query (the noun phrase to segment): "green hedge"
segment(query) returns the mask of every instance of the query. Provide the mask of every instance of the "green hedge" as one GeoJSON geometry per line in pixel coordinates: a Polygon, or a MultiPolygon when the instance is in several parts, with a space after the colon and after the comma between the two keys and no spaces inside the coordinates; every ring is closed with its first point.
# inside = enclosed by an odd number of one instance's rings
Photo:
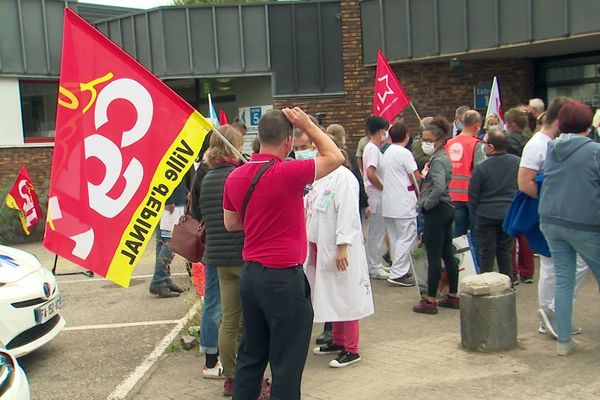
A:
{"type": "MultiPolygon", "coordinates": [[[[42,212],[42,215],[28,237],[23,230],[19,216],[18,211],[10,208],[5,205],[0,213],[0,244],[6,245],[27,243],[41,241],[43,237],[47,207],[48,189],[49,183],[47,179],[41,187],[35,187],[42,212]]],[[[0,186],[0,192],[2,204],[5,204],[6,194],[8,193],[14,182],[10,181],[0,186]]]]}

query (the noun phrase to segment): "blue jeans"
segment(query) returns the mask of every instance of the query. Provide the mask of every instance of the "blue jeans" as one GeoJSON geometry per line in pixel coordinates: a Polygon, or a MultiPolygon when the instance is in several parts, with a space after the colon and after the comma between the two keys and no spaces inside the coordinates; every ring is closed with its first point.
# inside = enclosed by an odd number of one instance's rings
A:
{"type": "Polygon", "coordinates": [[[221,319],[221,314],[222,310],[217,267],[206,265],[205,270],[206,279],[205,280],[205,293],[202,312],[200,331],[200,351],[209,354],[216,354],[218,351],[218,336],[221,319]]]}
{"type": "Polygon", "coordinates": [[[576,258],[578,253],[588,265],[598,282],[600,282],[600,232],[578,230],[553,224],[540,224],[540,228],[548,243],[554,264],[556,280],[555,303],[557,323],[558,341],[571,341],[572,323],[573,299],[576,271],[576,258]]]}
{"type": "Polygon", "coordinates": [[[467,202],[454,202],[454,211],[453,234],[453,238],[459,237],[467,234],[467,233],[471,228],[470,211],[467,202]]]}
{"type": "Polygon", "coordinates": [[[169,247],[170,237],[161,237],[161,231],[157,227],[156,232],[156,253],[154,273],[150,285],[152,287],[164,286],[172,284],[170,266],[174,256],[169,247]]]}

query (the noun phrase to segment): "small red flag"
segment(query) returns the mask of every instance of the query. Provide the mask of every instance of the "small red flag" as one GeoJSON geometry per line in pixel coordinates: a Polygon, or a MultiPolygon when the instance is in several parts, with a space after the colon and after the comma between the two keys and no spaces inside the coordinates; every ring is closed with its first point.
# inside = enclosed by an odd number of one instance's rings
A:
{"type": "Polygon", "coordinates": [[[225,110],[221,109],[219,111],[219,123],[221,126],[229,124],[227,116],[225,110]]]}
{"type": "Polygon", "coordinates": [[[378,50],[377,65],[375,80],[375,87],[373,101],[373,114],[380,116],[390,121],[409,104],[411,101],[381,51],[382,50],[378,50]]]}
{"type": "Polygon", "coordinates": [[[23,229],[26,235],[29,235],[34,225],[38,222],[42,215],[37,195],[32,184],[27,170],[25,166],[23,166],[20,171],[15,182],[6,197],[5,202],[8,207],[18,210],[23,229]]]}

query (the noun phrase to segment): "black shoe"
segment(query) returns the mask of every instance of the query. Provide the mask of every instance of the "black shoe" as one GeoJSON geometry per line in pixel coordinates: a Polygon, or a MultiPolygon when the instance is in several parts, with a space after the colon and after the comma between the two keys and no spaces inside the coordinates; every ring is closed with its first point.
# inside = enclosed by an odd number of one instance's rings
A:
{"type": "Polygon", "coordinates": [[[335,368],[342,368],[357,362],[361,360],[360,354],[356,353],[352,353],[344,351],[340,353],[336,359],[332,360],[329,364],[330,367],[335,368]]]}
{"type": "Polygon", "coordinates": [[[332,332],[327,330],[324,330],[321,334],[316,340],[316,344],[319,345],[326,345],[331,343],[332,341],[332,332]]]}
{"type": "Polygon", "coordinates": [[[170,298],[177,297],[181,294],[170,290],[168,286],[164,285],[165,286],[150,286],[150,290],[149,288],[150,293],[156,295],[161,298],[170,298]]]}
{"type": "Polygon", "coordinates": [[[388,282],[392,284],[406,287],[410,287],[415,285],[415,282],[413,277],[411,273],[409,272],[404,275],[400,277],[392,279],[393,278],[388,278],[387,281],[388,282]]]}
{"type": "Polygon", "coordinates": [[[521,276],[520,279],[521,282],[528,284],[532,284],[533,282],[533,277],[531,276],[521,276]]]}
{"type": "Polygon", "coordinates": [[[388,251],[385,255],[384,253],[383,259],[385,262],[387,264],[391,266],[393,262],[391,259],[390,253],[388,251]]]}
{"type": "Polygon", "coordinates": [[[168,287],[170,291],[178,293],[183,293],[184,291],[185,290],[175,284],[170,284],[166,286],[168,287]]]}
{"type": "Polygon", "coordinates": [[[337,353],[344,352],[345,350],[344,346],[338,345],[331,343],[326,345],[313,349],[313,354],[318,355],[334,354],[337,353]]]}

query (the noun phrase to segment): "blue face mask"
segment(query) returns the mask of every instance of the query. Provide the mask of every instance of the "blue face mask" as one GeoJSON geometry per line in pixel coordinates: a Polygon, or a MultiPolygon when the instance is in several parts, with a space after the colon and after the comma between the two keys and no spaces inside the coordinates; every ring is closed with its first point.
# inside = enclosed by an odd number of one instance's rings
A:
{"type": "Polygon", "coordinates": [[[456,125],[457,130],[462,131],[464,128],[463,123],[461,122],[457,122],[456,125]]]}
{"type": "Polygon", "coordinates": [[[309,150],[303,150],[295,151],[295,159],[298,160],[315,159],[317,155],[317,151],[312,149],[307,149],[309,150]]]}

